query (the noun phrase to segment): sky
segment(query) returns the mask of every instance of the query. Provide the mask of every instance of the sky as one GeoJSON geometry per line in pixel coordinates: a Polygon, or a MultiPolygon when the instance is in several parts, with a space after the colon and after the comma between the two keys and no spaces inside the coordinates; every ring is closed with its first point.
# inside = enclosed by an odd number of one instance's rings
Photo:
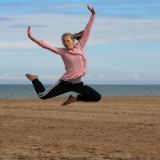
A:
{"type": "Polygon", "coordinates": [[[60,56],[52,52],[42,48],[28,38],[27,33],[27,27],[31,25],[32,35],[40,39],[42,39],[57,47],[63,47],[61,40],[61,35],[67,32],[76,33],[84,29],[89,19],[91,14],[87,7],[88,4],[96,10],[96,18],[89,38],[85,50],[87,58],[87,68],[86,75],[81,79],[87,84],[160,84],[160,0],[83,0],[79,1],[71,0],[15,0],[1,0],[0,5],[0,84],[32,84],[25,76],[26,73],[37,74],[42,83],[51,84],[55,83],[65,72],[64,64],[60,56]]]}

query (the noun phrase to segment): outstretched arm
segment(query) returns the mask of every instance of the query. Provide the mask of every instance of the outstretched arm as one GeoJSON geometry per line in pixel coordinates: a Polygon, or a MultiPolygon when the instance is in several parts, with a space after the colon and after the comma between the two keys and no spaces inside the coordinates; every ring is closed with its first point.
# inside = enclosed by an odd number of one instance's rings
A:
{"type": "Polygon", "coordinates": [[[38,44],[42,43],[40,42],[42,41],[32,36],[31,31],[31,29],[29,25],[28,28],[27,33],[29,38],[36,43],[38,44]]]}
{"type": "Polygon", "coordinates": [[[36,43],[40,46],[53,52],[59,54],[61,54],[61,49],[58,48],[53,46],[46,42],[42,40],[40,40],[32,36],[31,31],[31,29],[29,25],[27,31],[28,36],[32,41],[36,43]]]}
{"type": "Polygon", "coordinates": [[[79,39],[79,43],[80,43],[82,48],[84,48],[88,39],[88,38],[90,34],[91,29],[95,18],[95,12],[94,8],[90,8],[89,4],[88,6],[87,6],[89,10],[90,10],[92,14],[89,21],[86,26],[83,32],[83,34],[80,40],[79,39]]]}

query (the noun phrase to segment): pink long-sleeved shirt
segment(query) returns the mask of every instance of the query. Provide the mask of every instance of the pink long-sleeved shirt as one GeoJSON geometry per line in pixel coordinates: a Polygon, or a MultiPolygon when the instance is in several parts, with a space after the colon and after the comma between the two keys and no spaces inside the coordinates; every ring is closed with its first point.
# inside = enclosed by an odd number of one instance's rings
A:
{"type": "Polygon", "coordinates": [[[60,79],[67,81],[72,80],[85,75],[86,69],[86,56],[84,52],[84,48],[88,39],[90,32],[91,29],[95,18],[95,15],[92,15],[89,21],[84,30],[82,38],[75,44],[74,49],[75,50],[68,50],[65,48],[58,48],[51,45],[45,41],[43,40],[41,41],[40,46],[49,50],[55,53],[60,55],[61,56],[65,66],[66,71],[62,76],[60,79]]]}

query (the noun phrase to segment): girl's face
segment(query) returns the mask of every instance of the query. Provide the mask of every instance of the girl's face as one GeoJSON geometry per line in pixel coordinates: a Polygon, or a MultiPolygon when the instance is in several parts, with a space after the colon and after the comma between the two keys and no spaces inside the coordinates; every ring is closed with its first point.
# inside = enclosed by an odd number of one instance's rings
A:
{"type": "Polygon", "coordinates": [[[69,36],[65,36],[63,37],[62,38],[62,42],[65,48],[69,50],[73,50],[74,48],[74,42],[69,36]]]}

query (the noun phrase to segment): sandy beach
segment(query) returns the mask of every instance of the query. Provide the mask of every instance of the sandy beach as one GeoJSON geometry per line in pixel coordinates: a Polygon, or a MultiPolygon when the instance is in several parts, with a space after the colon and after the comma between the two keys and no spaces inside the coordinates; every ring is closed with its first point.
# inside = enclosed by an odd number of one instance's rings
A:
{"type": "Polygon", "coordinates": [[[31,99],[0,99],[0,160],[160,160],[160,97],[157,96],[153,97],[148,96],[144,97],[138,97],[102,97],[102,101],[95,103],[87,103],[81,102],[75,103],[65,106],[61,106],[62,102],[67,98],[61,97],[43,101],[37,98],[31,99]]]}

